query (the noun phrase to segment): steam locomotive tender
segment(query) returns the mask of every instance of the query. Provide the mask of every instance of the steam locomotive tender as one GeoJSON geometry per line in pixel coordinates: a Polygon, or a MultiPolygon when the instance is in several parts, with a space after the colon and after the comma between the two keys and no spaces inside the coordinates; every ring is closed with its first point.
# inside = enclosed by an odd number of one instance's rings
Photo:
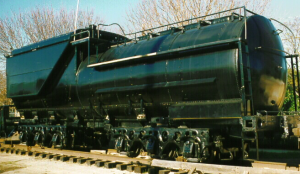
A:
{"type": "Polygon", "coordinates": [[[23,136],[30,130],[36,134],[35,141],[50,147],[97,149],[116,149],[120,152],[126,152],[128,156],[134,157],[144,152],[154,158],[172,159],[181,156],[187,161],[208,162],[222,158],[246,157],[250,141],[256,142],[255,147],[263,146],[268,142],[280,141],[282,138],[289,139],[294,136],[291,132],[298,125],[291,123],[297,116],[277,116],[282,106],[285,95],[287,78],[287,66],[280,38],[270,20],[262,16],[231,13],[231,15],[206,20],[200,17],[197,23],[187,24],[181,27],[171,27],[157,33],[143,31],[140,37],[131,39],[115,33],[99,30],[93,24],[89,28],[77,30],[76,34],[69,33],[14,50],[7,60],[7,96],[12,99],[21,116],[18,128],[23,136]]]}

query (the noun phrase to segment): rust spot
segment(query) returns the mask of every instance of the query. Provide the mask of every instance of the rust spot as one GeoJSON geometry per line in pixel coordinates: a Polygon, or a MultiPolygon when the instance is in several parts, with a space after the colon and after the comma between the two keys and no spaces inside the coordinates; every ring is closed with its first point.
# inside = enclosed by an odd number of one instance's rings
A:
{"type": "Polygon", "coordinates": [[[264,104],[270,106],[277,105],[279,109],[280,108],[282,107],[285,95],[285,90],[286,86],[284,82],[282,80],[276,79],[274,77],[266,75],[262,75],[260,79],[260,83],[259,84],[260,88],[264,89],[264,104]]]}

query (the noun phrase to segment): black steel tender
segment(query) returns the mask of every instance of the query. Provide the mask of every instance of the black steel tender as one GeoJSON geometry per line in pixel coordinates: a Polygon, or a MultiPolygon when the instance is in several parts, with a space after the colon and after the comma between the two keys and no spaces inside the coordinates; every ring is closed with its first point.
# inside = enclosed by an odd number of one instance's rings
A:
{"type": "Polygon", "coordinates": [[[39,42],[13,51],[7,59],[7,97],[12,98],[23,119],[19,121],[19,132],[33,131],[27,127],[36,127],[36,136],[35,141],[49,146],[67,148],[108,149],[116,149],[120,152],[126,152],[128,156],[136,156],[144,152],[155,158],[171,159],[181,157],[188,161],[209,162],[221,158],[247,157],[249,142],[255,141],[256,149],[266,143],[258,139],[279,141],[283,138],[288,142],[298,135],[291,135],[292,130],[298,129],[296,124],[290,124],[297,116],[277,116],[282,107],[286,91],[287,73],[286,57],[279,35],[270,20],[241,7],[231,10],[134,33],[132,38],[100,30],[94,24],[87,28],[39,42]],[[244,11],[243,15],[233,11],[244,11]]]}

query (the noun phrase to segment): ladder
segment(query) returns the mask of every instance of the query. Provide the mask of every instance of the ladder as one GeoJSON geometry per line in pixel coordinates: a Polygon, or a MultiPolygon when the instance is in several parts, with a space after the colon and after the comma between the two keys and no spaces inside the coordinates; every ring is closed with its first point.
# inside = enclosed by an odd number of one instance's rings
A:
{"type": "Polygon", "coordinates": [[[256,156],[258,161],[259,159],[259,151],[258,138],[257,123],[257,117],[251,116],[246,116],[242,118],[242,131],[241,135],[242,141],[242,153],[243,159],[247,158],[248,156],[247,151],[246,153],[247,144],[245,144],[245,141],[249,141],[254,142],[255,140],[256,150],[256,156]]]}
{"type": "Polygon", "coordinates": [[[241,89],[242,101],[243,115],[245,116],[250,115],[254,115],[253,97],[252,90],[251,71],[250,66],[250,62],[248,46],[246,42],[242,43],[241,41],[238,42],[239,58],[240,75],[241,79],[241,89]],[[244,47],[245,60],[244,58],[243,60],[243,51],[242,47],[244,47]],[[246,64],[244,66],[244,59],[246,64]],[[244,69],[244,68],[246,68],[245,72],[244,69]]]}
{"type": "Polygon", "coordinates": [[[243,159],[247,158],[248,156],[247,151],[246,153],[247,144],[245,144],[245,141],[249,141],[254,142],[255,140],[256,146],[256,152],[257,160],[259,160],[259,156],[258,135],[256,123],[256,117],[254,117],[254,112],[253,99],[252,86],[251,75],[250,62],[249,51],[248,46],[246,41],[244,42],[240,41],[238,42],[239,56],[239,65],[240,69],[241,85],[241,90],[242,102],[243,114],[242,112],[243,117],[241,118],[242,126],[241,138],[242,140],[242,151],[243,159]],[[243,52],[245,56],[243,60],[243,54],[243,52]],[[244,47],[244,53],[243,51],[242,47],[243,49],[244,47]],[[245,66],[244,64],[245,61],[245,66]]]}

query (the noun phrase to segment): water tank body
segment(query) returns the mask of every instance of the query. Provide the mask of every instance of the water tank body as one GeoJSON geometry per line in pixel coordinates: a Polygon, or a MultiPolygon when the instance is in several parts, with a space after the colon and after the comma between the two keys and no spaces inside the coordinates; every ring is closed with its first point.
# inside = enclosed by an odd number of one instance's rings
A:
{"type": "MultiPolygon", "coordinates": [[[[88,98],[85,92],[91,89],[90,93],[98,96],[100,102],[104,105],[126,105],[130,100],[134,103],[139,103],[141,99],[146,103],[159,104],[161,106],[151,110],[164,110],[161,114],[168,114],[168,106],[183,104],[179,107],[188,107],[202,101],[216,101],[223,102],[223,107],[234,99],[241,98],[240,86],[240,77],[238,57],[238,50],[234,45],[226,44],[217,44],[219,41],[241,38],[244,39],[245,33],[243,21],[237,19],[233,21],[229,21],[184,31],[180,31],[146,40],[111,48],[110,50],[102,54],[100,58],[102,62],[158,52],[173,50],[215,42],[216,44],[193,52],[184,53],[167,57],[154,58],[139,62],[131,62],[107,67],[103,66],[87,68],[87,60],[83,62],[79,68],[77,79],[79,92],[79,97],[83,103],[88,104],[88,98]]],[[[278,50],[283,50],[282,44],[278,35],[274,34],[275,29],[269,20],[261,16],[251,16],[247,21],[247,38],[249,49],[254,106],[256,110],[263,110],[275,111],[279,110],[282,105],[285,96],[286,72],[286,65],[284,54],[278,50]]],[[[201,117],[200,115],[207,117],[233,116],[228,114],[216,111],[212,112],[215,105],[208,103],[211,107],[209,113],[211,114],[206,114],[199,111],[199,115],[184,115],[175,117],[201,117]]],[[[243,48],[244,66],[245,64],[246,50],[243,48]]],[[[126,113],[125,110],[117,110],[124,113],[115,113],[121,115],[126,113]]],[[[152,116],[160,114],[153,111],[152,116]]],[[[242,113],[227,113],[239,115],[242,113]]],[[[199,105],[205,105],[205,103],[199,103],[199,105]]],[[[225,108],[222,112],[228,111],[225,108]]]]}
{"type": "MultiPolygon", "coordinates": [[[[267,18],[257,15],[247,18],[247,32],[243,20],[229,18],[224,20],[214,21],[210,24],[200,23],[189,25],[184,30],[172,29],[162,32],[157,36],[150,37],[134,42],[118,45],[111,45],[103,44],[98,54],[93,50],[89,60],[84,48],[76,51],[72,46],[61,53],[57,64],[49,65],[49,75],[42,76],[39,84],[31,76],[32,82],[26,82],[10,84],[10,79],[17,78],[19,74],[8,73],[8,92],[16,105],[19,109],[34,108],[60,108],[60,113],[81,110],[92,110],[99,115],[107,115],[111,117],[118,117],[135,118],[141,114],[145,114],[148,120],[152,117],[169,117],[175,119],[192,118],[237,118],[242,116],[241,101],[241,76],[239,56],[243,57],[243,64],[246,65],[247,55],[249,55],[252,85],[254,111],[262,110],[277,111],[282,107],[286,89],[287,69],[284,54],[277,50],[283,50],[282,43],[271,22],[267,18]],[[34,85],[38,87],[28,95],[22,95],[23,89],[13,87],[17,85],[27,88],[25,84],[34,85]],[[238,45],[239,39],[242,44],[242,55],[239,51],[238,45]],[[60,72],[57,76],[51,70],[52,68],[60,72]],[[49,77],[53,78],[53,84],[50,83],[49,77]],[[51,87],[44,88],[44,83],[51,87]],[[249,50],[247,54],[246,43],[249,50]],[[88,65],[91,60],[92,66],[88,65]],[[122,61],[125,57],[126,61],[122,61]]],[[[10,61],[13,57],[8,59],[8,69],[13,68],[12,65],[17,63],[10,61]]],[[[245,72],[247,67],[243,67],[245,72]]]]}

